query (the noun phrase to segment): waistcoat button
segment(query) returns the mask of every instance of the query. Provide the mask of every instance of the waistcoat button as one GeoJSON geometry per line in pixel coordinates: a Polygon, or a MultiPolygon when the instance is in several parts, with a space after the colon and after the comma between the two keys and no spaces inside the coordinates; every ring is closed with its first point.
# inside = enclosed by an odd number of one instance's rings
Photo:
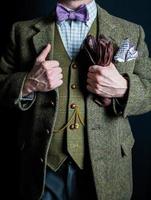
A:
{"type": "Polygon", "coordinates": [[[73,64],[72,67],[73,69],[77,69],[77,65],[75,64],[73,64]]]}
{"type": "Polygon", "coordinates": [[[70,108],[75,109],[76,108],[76,104],[72,103],[70,106],[70,108]]]}
{"type": "Polygon", "coordinates": [[[70,129],[75,129],[75,125],[73,124],[71,124],[70,127],[70,129]]]}

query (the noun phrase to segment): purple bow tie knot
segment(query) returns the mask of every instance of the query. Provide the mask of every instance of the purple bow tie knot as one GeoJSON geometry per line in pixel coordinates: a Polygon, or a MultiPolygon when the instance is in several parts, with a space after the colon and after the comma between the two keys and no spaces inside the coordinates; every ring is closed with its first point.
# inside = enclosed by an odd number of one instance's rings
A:
{"type": "Polygon", "coordinates": [[[87,9],[85,5],[81,5],[78,9],[74,11],[75,10],[71,10],[71,11],[66,9],[65,7],[58,3],[56,9],[57,20],[60,22],[67,20],[77,20],[83,22],[85,22],[89,20],[89,17],[87,9]]]}

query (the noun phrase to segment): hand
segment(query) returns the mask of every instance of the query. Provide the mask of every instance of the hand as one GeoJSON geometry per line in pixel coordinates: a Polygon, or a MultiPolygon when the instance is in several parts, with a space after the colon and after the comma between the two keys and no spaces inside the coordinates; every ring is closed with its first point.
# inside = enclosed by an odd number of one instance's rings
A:
{"type": "Polygon", "coordinates": [[[113,63],[112,62],[109,66],[105,67],[100,66],[96,65],[90,67],[88,72],[87,79],[87,89],[91,92],[100,96],[109,98],[116,97],[123,97],[127,90],[128,84],[127,86],[127,81],[118,71],[113,63]]]}
{"type": "Polygon", "coordinates": [[[61,85],[62,85],[63,81],[62,80],[63,77],[62,70],[59,66],[59,62],[54,60],[46,60],[46,59],[48,55],[51,50],[51,46],[49,43],[46,47],[36,59],[36,61],[32,69],[27,76],[23,89],[22,94],[22,96],[25,96],[32,92],[37,91],[45,92],[53,90],[61,85]]]}

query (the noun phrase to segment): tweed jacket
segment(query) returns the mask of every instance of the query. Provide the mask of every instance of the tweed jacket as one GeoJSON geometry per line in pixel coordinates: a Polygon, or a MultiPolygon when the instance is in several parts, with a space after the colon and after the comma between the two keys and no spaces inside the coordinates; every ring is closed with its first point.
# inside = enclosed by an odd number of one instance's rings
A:
{"type": "MultiPolygon", "coordinates": [[[[148,57],[148,51],[144,39],[144,34],[143,29],[139,26],[122,19],[112,16],[100,7],[98,7],[98,17],[99,33],[111,38],[118,47],[125,38],[129,38],[137,48],[140,56],[135,60],[122,63],[116,63],[116,67],[121,74],[126,74],[129,81],[129,88],[127,100],[122,112],[117,109],[116,101],[114,98],[109,112],[99,104],[93,94],[89,93],[86,100],[86,120],[89,150],[98,200],[129,200],[132,193],[132,180],[131,157],[131,150],[134,144],[134,140],[128,120],[128,116],[142,114],[151,110],[151,61],[148,57]]],[[[30,21],[18,22],[13,25],[10,41],[7,51],[0,61],[0,106],[12,110],[17,114],[17,118],[16,122],[18,127],[17,131],[18,135],[18,144],[20,151],[19,175],[20,185],[20,199],[25,200],[40,200],[43,192],[45,179],[47,154],[53,131],[57,112],[59,95],[57,89],[52,91],[43,93],[37,91],[33,103],[19,101],[20,92],[23,86],[24,81],[27,74],[31,69],[37,56],[49,41],[54,46],[54,36],[55,24],[54,17],[50,17],[35,19],[30,21]]],[[[54,48],[48,58],[53,60],[53,54],[54,48]]]]}

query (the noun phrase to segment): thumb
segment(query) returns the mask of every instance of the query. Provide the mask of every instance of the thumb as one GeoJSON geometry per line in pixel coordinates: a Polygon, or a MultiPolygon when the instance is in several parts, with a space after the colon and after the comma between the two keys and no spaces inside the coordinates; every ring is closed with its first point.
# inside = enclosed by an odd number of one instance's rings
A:
{"type": "Polygon", "coordinates": [[[98,72],[100,68],[100,66],[98,65],[94,65],[89,67],[89,72],[94,73],[98,72]]]}
{"type": "Polygon", "coordinates": [[[46,47],[45,46],[45,50],[44,48],[43,50],[39,55],[36,60],[37,62],[41,62],[45,61],[48,55],[51,50],[51,44],[48,43],[46,47]]]}
{"type": "Polygon", "coordinates": [[[114,64],[114,63],[111,62],[109,66],[107,67],[116,68],[114,64]]]}

